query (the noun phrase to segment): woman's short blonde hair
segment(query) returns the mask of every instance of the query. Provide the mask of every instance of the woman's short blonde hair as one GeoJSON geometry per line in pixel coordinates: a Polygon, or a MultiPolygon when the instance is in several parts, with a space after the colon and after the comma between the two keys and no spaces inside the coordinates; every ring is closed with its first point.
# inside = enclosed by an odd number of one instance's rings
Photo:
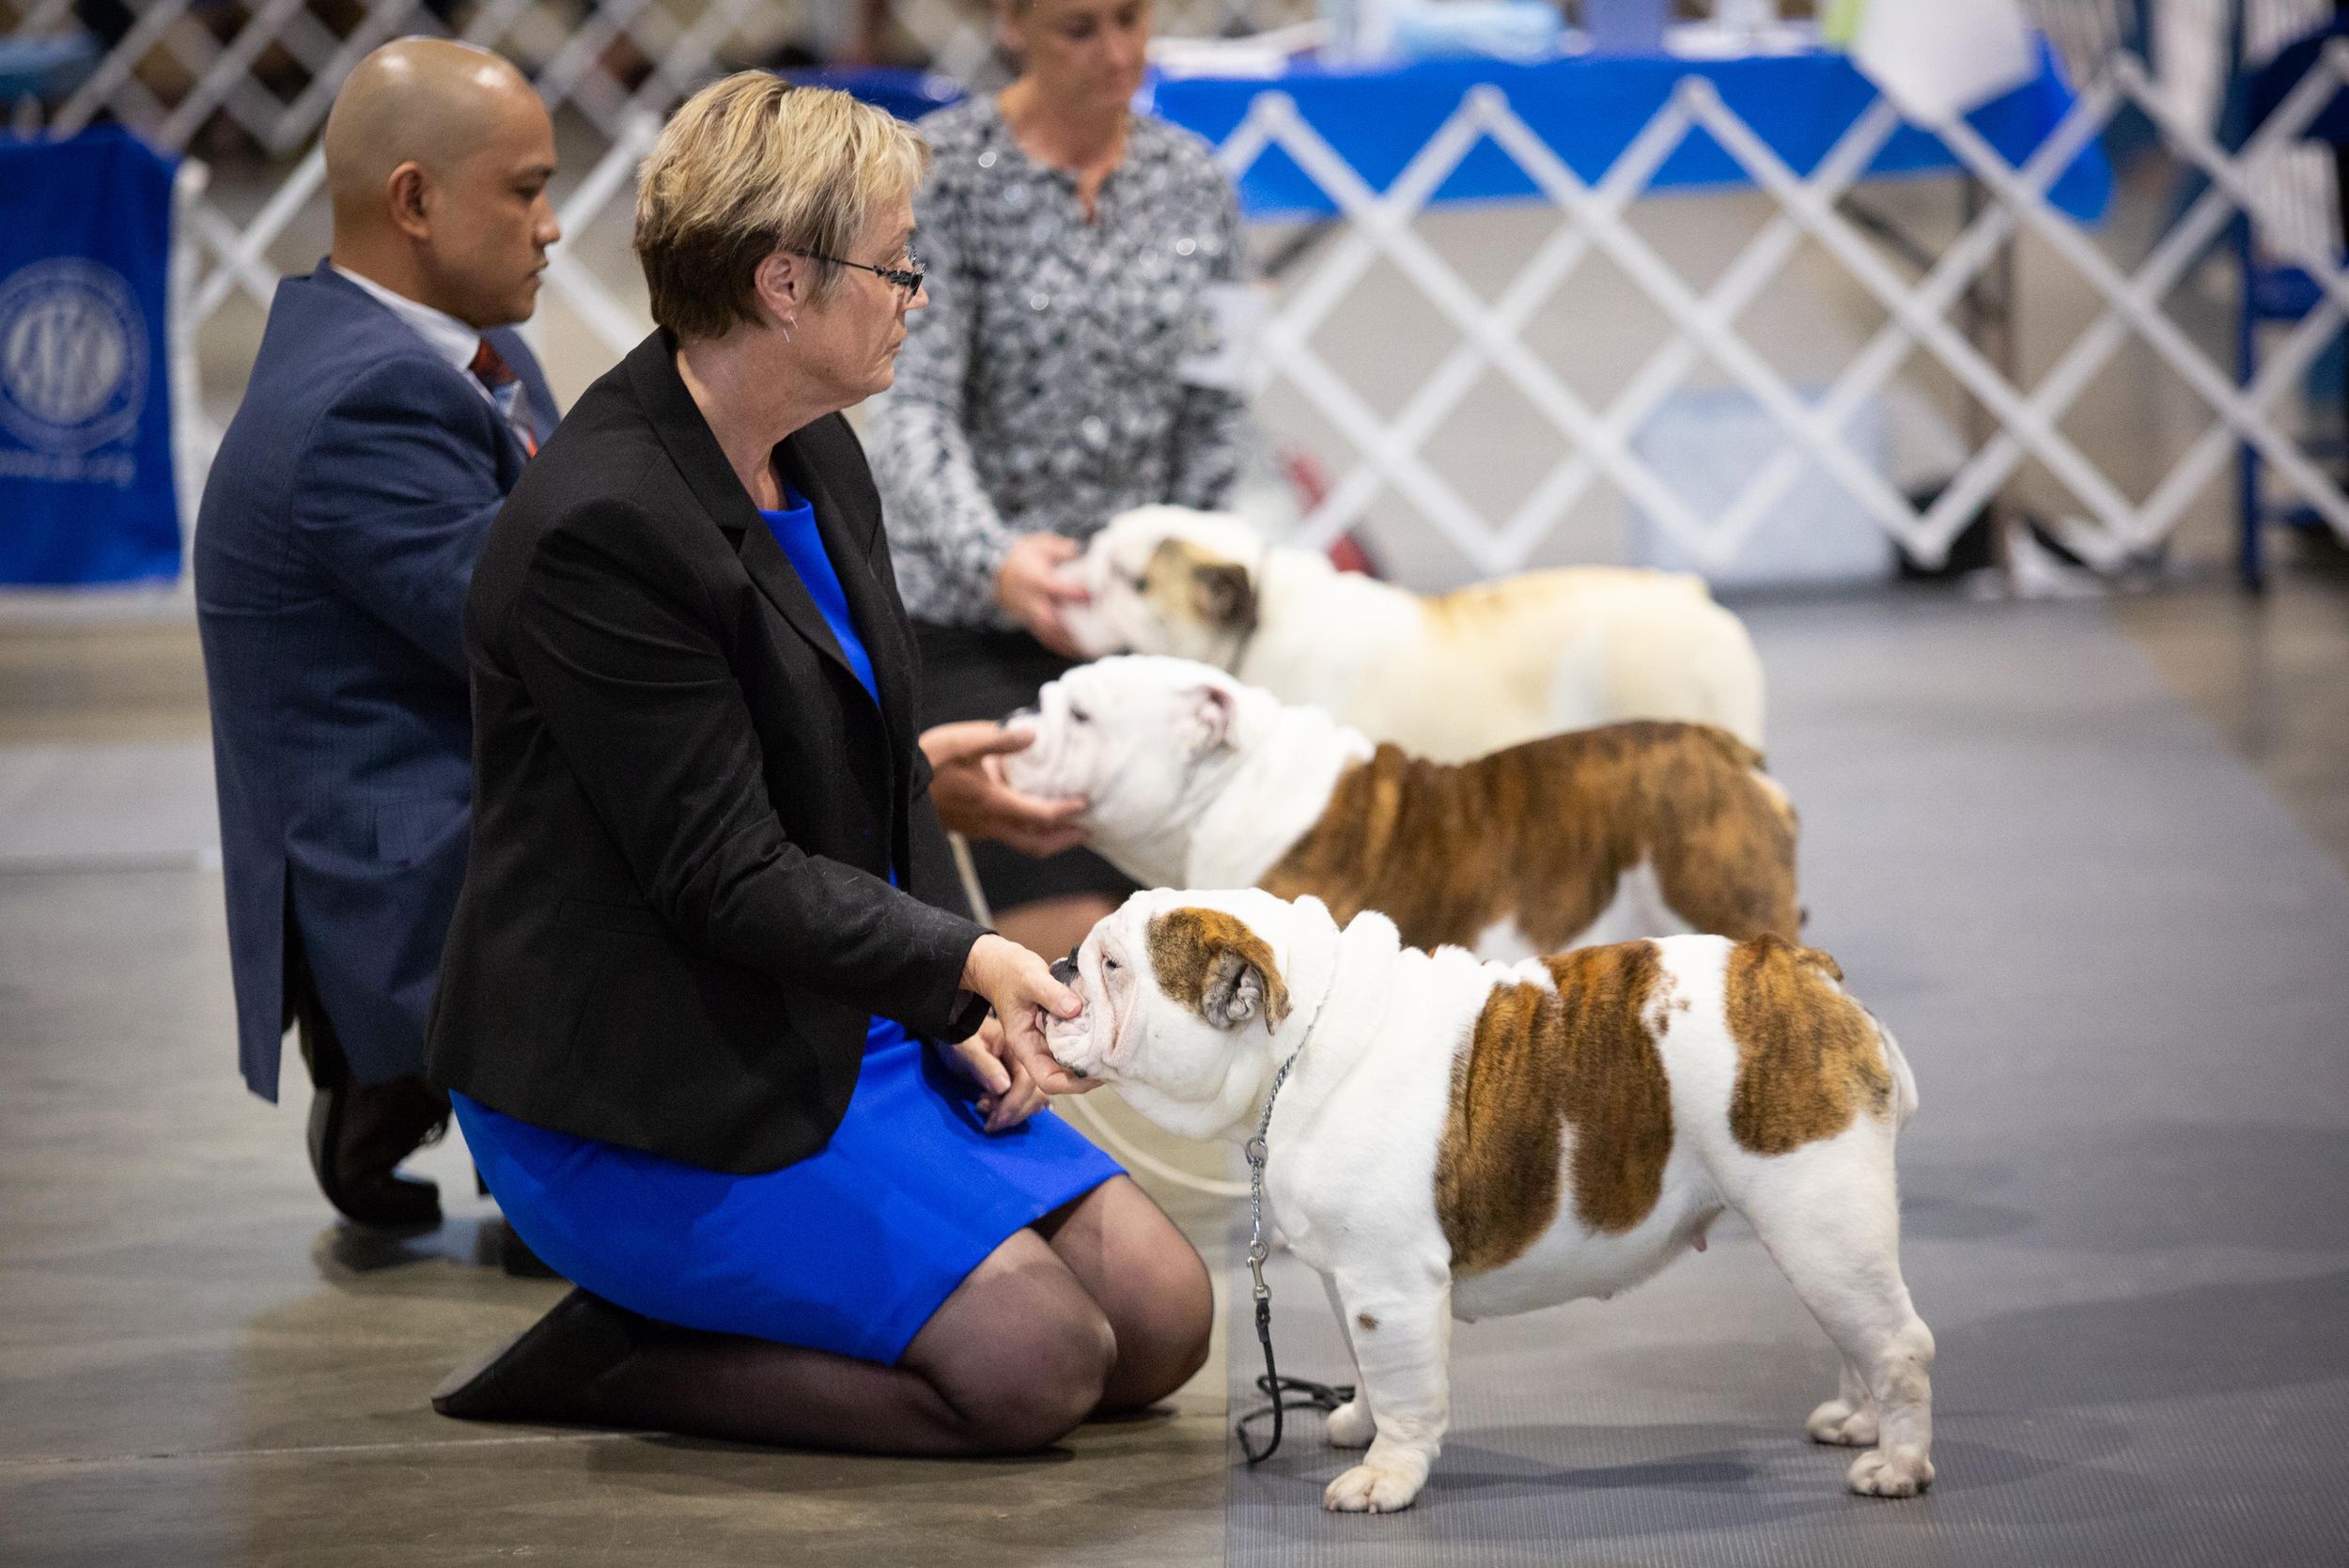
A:
{"type": "MultiPolygon", "coordinates": [[[[739,321],[756,321],[754,276],[757,264],[778,250],[844,259],[874,209],[911,193],[927,168],[929,149],[914,128],[840,91],[793,85],[765,72],[744,70],[700,90],[674,114],[641,170],[633,243],[646,278],[653,318],[681,337],[721,338],[739,321]]],[[[819,259],[815,268],[815,296],[819,300],[832,289],[842,269],[819,259]]]]}

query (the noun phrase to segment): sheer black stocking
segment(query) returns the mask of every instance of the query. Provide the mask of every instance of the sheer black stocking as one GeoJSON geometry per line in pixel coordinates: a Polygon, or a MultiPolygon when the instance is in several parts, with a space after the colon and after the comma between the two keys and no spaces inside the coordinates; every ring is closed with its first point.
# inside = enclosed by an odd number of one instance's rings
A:
{"type": "MultiPolygon", "coordinates": [[[[927,1456],[1028,1452],[1054,1442],[1092,1413],[1133,1410],[1166,1396],[1195,1372],[1206,1357],[1213,1297],[1202,1264],[1174,1225],[1131,1182],[1120,1177],[1006,1240],[940,1306],[894,1367],[761,1340],[670,1327],[589,1301],[585,1314],[554,1313],[582,1374],[514,1378],[507,1387],[529,1389],[521,1408],[480,1403],[449,1413],[505,1419],[551,1419],[664,1431],[747,1442],[927,1456]]],[[[535,1356],[541,1366],[563,1353],[553,1334],[535,1356]]]]}
{"type": "Polygon", "coordinates": [[[1201,1368],[1208,1354],[1214,1301],[1212,1285],[1204,1262],[1171,1220],[1131,1179],[1119,1176],[1038,1223],[1036,1229],[1110,1322],[1118,1352],[1097,1409],[1106,1415],[1139,1409],[1170,1396],[1201,1368]]]}

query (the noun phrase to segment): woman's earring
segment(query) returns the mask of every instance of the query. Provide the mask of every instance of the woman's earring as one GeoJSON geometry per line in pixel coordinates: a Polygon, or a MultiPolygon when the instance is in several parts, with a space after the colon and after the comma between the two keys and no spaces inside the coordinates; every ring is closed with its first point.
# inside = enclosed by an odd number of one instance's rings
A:
{"type": "Polygon", "coordinates": [[[796,319],[786,318],[781,324],[781,329],[787,343],[791,341],[791,331],[796,319]]]}

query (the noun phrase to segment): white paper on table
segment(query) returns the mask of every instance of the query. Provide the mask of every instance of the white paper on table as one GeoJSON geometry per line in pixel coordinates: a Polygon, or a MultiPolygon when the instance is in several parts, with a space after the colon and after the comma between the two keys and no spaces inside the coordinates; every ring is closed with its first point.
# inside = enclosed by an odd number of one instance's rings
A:
{"type": "Polygon", "coordinates": [[[1260,287],[1248,283],[1211,283],[1203,289],[1201,310],[1191,352],[1177,362],[1176,374],[1184,384],[1237,392],[1248,392],[1255,364],[1261,325],[1268,308],[1268,296],[1260,287]]]}
{"type": "Polygon", "coordinates": [[[1298,54],[1326,46],[1332,33],[1329,22],[1315,19],[1239,38],[1198,38],[1154,36],[1147,44],[1147,59],[1161,74],[1173,78],[1203,76],[1258,79],[1273,78],[1287,70],[1298,54]]]}
{"type": "Polygon", "coordinates": [[[2020,0],[1869,0],[1851,51],[1853,59],[1908,121],[1923,125],[1942,124],[2036,77],[2038,63],[2030,28],[2020,0]]]}

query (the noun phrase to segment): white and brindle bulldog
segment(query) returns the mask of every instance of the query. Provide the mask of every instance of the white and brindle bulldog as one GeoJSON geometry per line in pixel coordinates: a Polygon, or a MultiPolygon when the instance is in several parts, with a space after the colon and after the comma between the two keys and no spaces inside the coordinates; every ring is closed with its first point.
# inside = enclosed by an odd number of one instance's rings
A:
{"type": "Polygon", "coordinates": [[[1716,724],[1758,750],[1762,745],[1765,680],[1749,633],[1695,576],[1636,568],[1579,567],[1527,572],[1432,598],[1334,567],[1318,552],[1270,546],[1238,517],[1154,505],[1121,514],[1097,534],[1070,570],[1091,599],[1067,611],[1068,630],[1089,659],[1126,651],[1180,656],[1214,664],[1288,701],[1316,705],[1373,737],[1438,761],[1466,761],[1536,737],[1628,720],[1656,719],[1716,724]]]}
{"type": "Polygon", "coordinates": [[[1843,1357],[1841,1388],[1806,1423],[1817,1442],[1871,1447],[1847,1471],[1854,1492],[1902,1498],[1930,1484],[1932,1334],[1914,1311],[1900,1270],[1894,1136],[1917,1107],[1914,1081],[1890,1034],[1844,992],[1830,958],[1779,939],[1679,936],[1501,966],[1455,949],[1410,951],[1377,913],[1339,928],[1316,899],[1285,902],[1261,891],[1183,893],[1141,892],[1096,926],[1075,957],[1083,1014],[1046,1027],[1051,1054],[1073,1072],[1116,1084],[1140,1114],[1181,1136],[1249,1138],[1267,1118],[1266,1204],[1295,1254],[1322,1274],[1359,1369],[1359,1395],[1327,1419],[1330,1442],[1369,1452],[1326,1489],[1330,1510],[1384,1512],[1409,1506],[1425,1483],[1447,1427],[1449,1325],[1625,1290],[1703,1241],[1707,1225],[1725,1208],[1743,1215],[1843,1357]]]}
{"type": "Polygon", "coordinates": [[[1795,813],[1750,747],[1714,727],[1644,721],[1544,737],[1462,765],[1425,761],[1193,660],[1123,655],[1075,668],[1042,689],[1035,710],[1010,722],[1034,733],[1031,746],[1003,759],[1008,782],[1033,795],[1083,798],[1090,846],[1145,887],[1261,887],[1282,897],[1318,896],[1341,923],[1368,908],[1389,915],[1409,947],[1464,946],[1487,958],[1517,959],[1602,942],[1701,930],[1735,938],[1798,935],[1795,813]]]}

